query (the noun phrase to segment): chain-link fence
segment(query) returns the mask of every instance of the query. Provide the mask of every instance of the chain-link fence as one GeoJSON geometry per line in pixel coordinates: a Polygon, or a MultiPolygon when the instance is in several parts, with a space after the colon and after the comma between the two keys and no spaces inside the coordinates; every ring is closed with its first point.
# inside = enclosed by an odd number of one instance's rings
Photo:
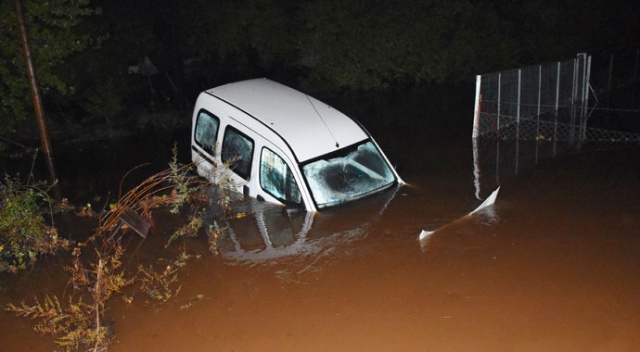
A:
{"type": "MultiPolygon", "coordinates": [[[[635,126],[639,124],[638,119],[621,118],[621,114],[629,114],[629,108],[611,108],[614,100],[609,98],[612,82],[622,83],[620,79],[614,80],[612,60],[609,64],[610,78],[602,80],[602,70],[598,70],[599,84],[594,91],[590,84],[591,72],[591,56],[579,53],[575,59],[481,75],[477,76],[473,137],[496,138],[506,140],[562,141],[572,143],[580,143],[586,141],[640,141],[640,137],[635,126]],[[589,107],[589,95],[596,97],[596,89],[607,102],[595,102],[589,107]],[[622,131],[614,126],[627,126],[622,131]]],[[[635,57],[633,68],[633,79],[637,78],[640,55],[639,51],[635,57]]],[[[635,101],[628,98],[624,101],[635,101]]]]}
{"type": "Polygon", "coordinates": [[[596,67],[595,81],[598,85],[594,88],[590,85],[591,71],[591,56],[580,54],[571,60],[481,75],[477,76],[475,109],[473,131],[474,173],[476,196],[482,199],[502,183],[502,179],[533,167],[540,159],[568,154],[580,150],[585,142],[625,142],[640,142],[640,119],[627,118],[633,113],[638,117],[638,111],[628,106],[629,102],[635,102],[640,85],[637,80],[640,68],[640,51],[636,51],[634,61],[619,54],[615,62],[620,66],[624,63],[631,80],[624,81],[619,78],[626,76],[616,71],[613,65],[613,55],[601,68],[596,67]],[[589,104],[590,97],[594,100],[589,104]]]}
{"type": "Polygon", "coordinates": [[[527,140],[552,139],[557,140],[582,140],[585,135],[589,91],[590,55],[580,54],[574,59],[562,62],[533,66],[477,76],[476,87],[476,99],[473,134],[474,138],[482,136],[492,138],[527,140]]]}

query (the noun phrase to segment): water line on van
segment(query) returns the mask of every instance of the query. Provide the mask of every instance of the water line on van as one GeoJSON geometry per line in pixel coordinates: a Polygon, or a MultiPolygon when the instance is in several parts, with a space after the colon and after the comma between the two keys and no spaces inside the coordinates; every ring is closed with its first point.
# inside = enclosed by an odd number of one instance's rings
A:
{"type": "Polygon", "coordinates": [[[336,148],[340,148],[339,143],[329,127],[326,123],[322,116],[316,108],[311,99],[309,96],[310,95],[305,94],[305,96],[310,104],[313,108],[316,113],[323,123],[325,127],[331,136],[334,140],[336,144],[336,148]]]}

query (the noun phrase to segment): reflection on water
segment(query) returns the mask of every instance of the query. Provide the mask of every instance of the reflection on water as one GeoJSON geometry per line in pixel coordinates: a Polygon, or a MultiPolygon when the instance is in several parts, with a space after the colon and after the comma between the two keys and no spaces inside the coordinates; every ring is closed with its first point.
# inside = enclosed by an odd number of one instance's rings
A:
{"type": "Polygon", "coordinates": [[[532,170],[540,161],[569,154],[575,154],[580,149],[580,145],[558,141],[540,140],[507,140],[480,138],[471,139],[473,144],[474,174],[475,195],[477,199],[482,199],[506,180],[524,172],[532,170]]]}
{"type": "MultiPolygon", "coordinates": [[[[319,263],[321,258],[332,255],[337,247],[365,238],[367,232],[381,217],[402,186],[397,186],[383,193],[352,204],[348,204],[333,210],[318,213],[306,212],[286,212],[283,207],[249,198],[235,204],[234,209],[246,215],[240,218],[235,218],[218,225],[224,229],[224,234],[218,239],[217,246],[219,254],[227,265],[281,265],[296,266],[294,275],[306,272],[319,263]]],[[[209,214],[216,214],[213,209],[209,214]]],[[[214,220],[208,219],[209,224],[214,220]]]]}

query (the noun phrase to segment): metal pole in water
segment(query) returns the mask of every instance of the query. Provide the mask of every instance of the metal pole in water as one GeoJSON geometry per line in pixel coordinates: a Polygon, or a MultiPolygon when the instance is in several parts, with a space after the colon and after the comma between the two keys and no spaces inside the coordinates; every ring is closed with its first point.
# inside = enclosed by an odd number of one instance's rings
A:
{"type": "Polygon", "coordinates": [[[482,98],[481,91],[481,75],[476,75],[476,93],[475,97],[474,116],[473,129],[472,134],[472,138],[477,138],[479,135],[479,124],[481,111],[480,110],[481,102],[482,98]]]}
{"type": "Polygon", "coordinates": [[[21,4],[20,0],[15,0],[16,15],[22,42],[23,53],[25,60],[30,89],[33,101],[44,157],[48,169],[50,181],[53,188],[55,198],[60,201],[60,196],[59,189],[57,185],[57,178],[52,160],[52,151],[50,143],[39,89],[29,43],[21,4]]]}

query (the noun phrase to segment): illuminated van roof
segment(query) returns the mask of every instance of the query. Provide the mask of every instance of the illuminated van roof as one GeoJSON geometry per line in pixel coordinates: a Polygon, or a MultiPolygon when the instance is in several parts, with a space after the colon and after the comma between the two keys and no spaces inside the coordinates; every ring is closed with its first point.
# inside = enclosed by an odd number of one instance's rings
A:
{"type": "Polygon", "coordinates": [[[364,140],[369,137],[360,125],[346,115],[326,104],[310,96],[281,84],[267,79],[253,79],[224,85],[205,91],[209,94],[225,101],[250,115],[282,137],[291,147],[299,162],[303,162],[364,140]]]}

